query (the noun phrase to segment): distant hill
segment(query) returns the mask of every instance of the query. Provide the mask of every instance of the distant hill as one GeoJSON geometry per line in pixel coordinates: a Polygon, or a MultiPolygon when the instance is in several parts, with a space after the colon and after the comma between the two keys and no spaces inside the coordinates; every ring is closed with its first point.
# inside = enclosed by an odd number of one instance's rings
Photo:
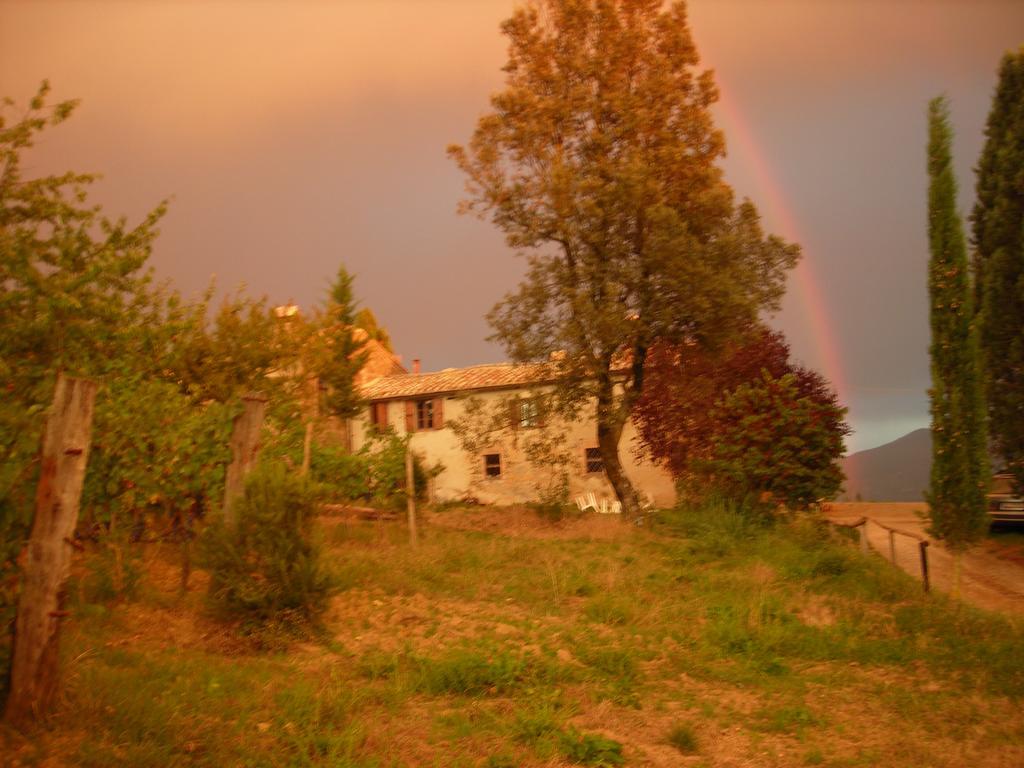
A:
{"type": "Polygon", "coordinates": [[[929,428],[921,428],[890,442],[872,449],[857,452],[841,460],[841,465],[847,478],[846,489],[839,499],[852,501],[857,499],[858,493],[862,501],[923,501],[923,493],[929,484],[931,456],[931,436],[929,428]]]}

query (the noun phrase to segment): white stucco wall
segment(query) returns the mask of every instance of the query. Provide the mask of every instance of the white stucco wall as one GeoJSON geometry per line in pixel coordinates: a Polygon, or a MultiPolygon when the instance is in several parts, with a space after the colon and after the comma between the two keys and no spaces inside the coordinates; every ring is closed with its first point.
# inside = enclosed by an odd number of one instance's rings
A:
{"type": "MultiPolygon", "coordinates": [[[[440,461],[446,469],[435,479],[434,494],[437,501],[455,500],[471,496],[484,503],[505,504],[538,500],[544,488],[551,484],[553,473],[528,461],[523,452],[524,443],[531,438],[531,429],[504,430],[500,437],[472,456],[463,449],[458,438],[448,426],[450,421],[461,418],[467,401],[464,397],[446,396],[443,403],[444,426],[440,429],[414,432],[412,439],[412,449],[425,460],[428,466],[440,461]],[[501,457],[501,476],[485,477],[483,455],[497,452],[501,457]]],[[[552,422],[545,429],[562,431],[572,460],[568,468],[571,497],[592,491],[599,498],[614,499],[614,493],[604,473],[585,473],[585,449],[598,447],[592,405],[582,411],[587,417],[575,422],[552,422]]],[[[636,427],[630,422],[625,426],[619,449],[620,459],[627,475],[639,492],[648,496],[657,506],[669,506],[675,502],[675,487],[669,474],[647,460],[638,460],[635,454],[636,427]]],[[[505,409],[510,396],[530,397],[530,390],[510,390],[473,392],[490,409],[505,409]]],[[[401,435],[406,433],[405,414],[406,400],[387,401],[387,423],[401,435]]],[[[352,423],[353,449],[358,449],[365,443],[369,409],[352,423]]]]}

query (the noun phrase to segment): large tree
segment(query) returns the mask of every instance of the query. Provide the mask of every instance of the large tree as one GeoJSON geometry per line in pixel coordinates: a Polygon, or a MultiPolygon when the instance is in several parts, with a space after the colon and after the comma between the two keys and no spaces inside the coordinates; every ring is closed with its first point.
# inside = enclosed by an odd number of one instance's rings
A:
{"type": "Polygon", "coordinates": [[[696,70],[699,60],[686,20],[685,4],[679,1],[666,8],[660,0],[543,0],[522,6],[501,26],[510,43],[505,89],[491,98],[493,111],[480,119],[468,147],[452,146],[448,151],[468,177],[465,209],[491,218],[514,248],[530,251],[527,277],[488,315],[495,334],[516,361],[560,359],[559,401],[569,410],[591,399],[596,405],[597,440],[608,477],[628,514],[637,510],[636,494],[622,470],[617,449],[622,431],[644,386],[644,367],[650,346],[662,339],[712,345],[729,336],[735,327],[749,325],[761,309],[775,307],[783,292],[785,271],[798,259],[798,248],[763,234],[756,209],[748,202],[737,205],[717,163],[724,154],[724,139],[713,124],[710,108],[718,97],[711,73],[696,70]]]}
{"type": "Polygon", "coordinates": [[[1018,488],[1024,489],[1024,47],[1014,53],[1009,53],[1002,59],[998,83],[986,129],[986,142],[977,167],[976,202],[972,217],[973,230],[976,309],[979,313],[982,354],[987,392],[990,431],[995,449],[1007,468],[1015,475],[1018,488]]]}
{"type": "Polygon", "coordinates": [[[956,205],[956,182],[952,168],[951,145],[952,135],[945,98],[938,97],[929,103],[928,175],[928,229],[930,252],[928,282],[930,302],[932,387],[930,391],[933,453],[930,489],[927,495],[932,533],[957,554],[957,575],[959,571],[959,554],[982,536],[987,526],[985,490],[988,482],[988,470],[984,408],[976,329],[973,320],[973,304],[965,238],[956,205]]]}

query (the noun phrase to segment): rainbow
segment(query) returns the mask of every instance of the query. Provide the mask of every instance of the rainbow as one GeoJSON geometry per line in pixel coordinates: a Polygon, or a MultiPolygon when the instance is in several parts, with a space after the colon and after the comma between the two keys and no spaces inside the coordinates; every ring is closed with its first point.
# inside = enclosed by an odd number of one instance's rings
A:
{"type": "MultiPolygon", "coordinates": [[[[724,128],[730,148],[736,149],[751,171],[760,194],[756,201],[761,210],[769,214],[768,218],[777,223],[778,233],[790,242],[806,243],[806,238],[802,237],[795,217],[783,191],[777,181],[764,151],[757,142],[749,121],[744,117],[737,104],[719,82],[720,98],[720,116],[726,124],[724,128]]],[[[811,333],[817,355],[824,368],[824,373],[842,397],[848,390],[847,381],[839,353],[840,346],[828,314],[820,280],[805,247],[802,256],[794,272],[796,293],[811,323],[811,333]]]]}
{"type": "MultiPolygon", "coordinates": [[[[736,151],[750,170],[759,193],[757,200],[758,206],[777,225],[778,233],[790,242],[806,244],[807,240],[802,235],[795,216],[783,190],[778,182],[764,150],[759,144],[750,122],[744,115],[736,101],[718,78],[719,95],[718,110],[729,148],[736,151]]],[[[841,402],[846,403],[850,390],[839,353],[840,344],[831,322],[820,280],[813,260],[804,247],[802,257],[794,271],[792,287],[810,322],[811,337],[824,374],[838,393],[841,402]]]]}

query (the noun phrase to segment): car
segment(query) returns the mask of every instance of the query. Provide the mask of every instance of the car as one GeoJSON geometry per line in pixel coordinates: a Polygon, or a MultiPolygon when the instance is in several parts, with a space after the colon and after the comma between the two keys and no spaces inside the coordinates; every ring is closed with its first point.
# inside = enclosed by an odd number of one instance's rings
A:
{"type": "Polygon", "coordinates": [[[990,492],[987,494],[988,504],[988,511],[992,522],[1024,522],[1024,498],[1014,492],[1013,475],[1006,473],[1001,473],[994,476],[990,492]]]}

